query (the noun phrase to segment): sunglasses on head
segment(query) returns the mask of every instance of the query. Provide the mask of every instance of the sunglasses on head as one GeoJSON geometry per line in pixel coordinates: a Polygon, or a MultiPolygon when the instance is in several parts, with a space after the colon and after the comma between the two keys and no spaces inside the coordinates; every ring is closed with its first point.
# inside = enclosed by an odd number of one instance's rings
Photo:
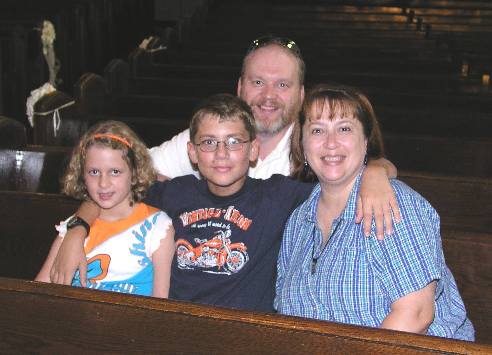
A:
{"type": "Polygon", "coordinates": [[[246,55],[259,48],[272,44],[276,44],[285,47],[294,53],[298,56],[302,56],[300,50],[296,43],[292,40],[288,38],[268,35],[269,36],[263,36],[256,39],[252,41],[252,42],[248,48],[246,55]]]}

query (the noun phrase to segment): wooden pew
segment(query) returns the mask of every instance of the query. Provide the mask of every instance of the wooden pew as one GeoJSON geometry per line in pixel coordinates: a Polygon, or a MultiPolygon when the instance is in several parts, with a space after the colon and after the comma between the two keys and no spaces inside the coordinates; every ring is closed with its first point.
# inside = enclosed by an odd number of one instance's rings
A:
{"type": "Polygon", "coordinates": [[[402,171],[409,170],[446,175],[492,178],[492,142],[490,138],[484,139],[469,139],[446,137],[414,136],[405,135],[385,134],[384,137],[386,154],[388,159],[396,165],[398,169],[402,171]]]}
{"type": "Polygon", "coordinates": [[[451,270],[456,281],[462,297],[469,317],[473,322],[476,332],[476,340],[492,344],[492,284],[489,279],[492,274],[492,233],[480,233],[447,228],[443,227],[441,231],[442,244],[447,265],[451,270]]]}
{"type": "Polygon", "coordinates": [[[162,144],[165,141],[171,138],[189,127],[188,120],[179,117],[162,119],[162,118],[119,115],[118,116],[98,115],[88,115],[89,124],[91,125],[104,120],[113,119],[124,122],[137,133],[137,134],[149,148],[162,144]]]}
{"type": "Polygon", "coordinates": [[[5,107],[2,113],[20,120],[25,118],[25,100],[30,91],[38,87],[48,80],[46,65],[41,49],[39,33],[35,31],[43,20],[49,20],[54,24],[56,32],[55,48],[57,57],[61,63],[59,75],[61,81],[57,83],[62,90],[69,90],[80,74],[88,70],[97,70],[115,56],[124,56],[146,36],[151,30],[153,15],[153,2],[130,0],[123,2],[116,0],[101,1],[93,0],[76,0],[68,2],[59,0],[48,0],[41,3],[34,0],[5,0],[0,3],[0,46],[2,54],[2,98],[0,102],[5,107]]]}
{"type": "MultiPolygon", "coordinates": [[[[403,173],[400,178],[425,196],[439,212],[441,216],[441,236],[446,262],[453,272],[471,318],[477,329],[477,338],[492,343],[492,285],[489,281],[492,270],[492,229],[489,222],[492,209],[491,201],[492,189],[491,182],[485,186],[480,186],[477,179],[439,179],[435,177],[415,176],[403,173]]],[[[56,233],[54,225],[74,212],[80,202],[59,195],[6,191],[0,191],[0,199],[4,202],[0,208],[0,276],[28,279],[34,278],[46,256],[56,233]]]]}
{"type": "MultiPolygon", "coordinates": [[[[492,120],[490,120],[491,100],[486,96],[442,95],[431,95],[400,93],[377,89],[366,88],[365,92],[371,100],[383,128],[385,132],[391,132],[396,134],[470,137],[471,138],[490,138],[492,134],[492,120]]],[[[110,116],[136,116],[145,117],[180,118],[188,121],[193,109],[203,97],[193,96],[168,96],[128,94],[119,96],[112,96],[106,103],[105,113],[110,116]]],[[[202,91],[202,95],[207,93],[202,91]]]]}
{"type": "MultiPolygon", "coordinates": [[[[386,139],[388,155],[400,170],[418,170],[443,174],[488,177],[492,176],[489,154],[491,147],[490,139],[492,130],[492,121],[489,116],[492,108],[487,95],[412,94],[410,86],[407,93],[393,92],[389,90],[367,88],[369,96],[374,105],[386,139]],[[464,134],[466,131],[467,138],[453,138],[464,134]],[[480,107],[480,110],[470,110],[470,106],[480,107]]],[[[200,74],[212,71],[211,67],[202,67],[168,66],[169,77],[163,78],[135,77],[127,79],[129,86],[124,89],[114,88],[118,92],[130,92],[125,94],[108,95],[105,100],[98,96],[106,113],[100,114],[88,113],[87,119],[92,124],[100,120],[112,118],[124,121],[137,131],[149,147],[158,145],[187,127],[192,108],[203,98],[216,92],[233,92],[234,79],[226,79],[227,73],[233,71],[225,69],[216,80],[198,79],[200,74]],[[174,78],[173,69],[186,78],[182,79],[174,78]],[[189,97],[189,91],[201,97],[189,97]]],[[[101,87],[99,91],[105,92],[104,79],[94,74],[86,74],[87,82],[92,82],[101,87]]],[[[111,77],[116,73],[108,73],[108,82],[118,82],[111,77]]]]}
{"type": "Polygon", "coordinates": [[[21,149],[25,147],[27,143],[26,127],[18,121],[8,117],[0,116],[0,149],[21,149]]]}
{"type": "Polygon", "coordinates": [[[1,200],[0,213],[0,276],[6,276],[18,278],[33,279],[41,267],[47,255],[51,244],[57,234],[54,226],[72,214],[81,203],[57,194],[47,194],[12,191],[0,191],[1,200]]]}
{"type": "Polygon", "coordinates": [[[402,2],[404,7],[418,7],[425,8],[423,7],[431,8],[454,9],[467,9],[474,10],[479,9],[488,10],[492,10],[492,5],[489,1],[485,0],[465,0],[467,1],[459,0],[403,0],[402,2]]]}
{"type": "Polygon", "coordinates": [[[34,145],[57,146],[63,146],[72,147],[78,142],[80,137],[88,128],[87,120],[81,115],[80,110],[75,101],[72,97],[58,90],[45,95],[36,102],[34,106],[33,127],[32,132],[34,145]]]}
{"type": "Polygon", "coordinates": [[[60,179],[65,170],[69,155],[71,149],[62,147],[29,146],[22,150],[18,150],[0,149],[0,189],[3,190],[58,193],[60,190],[60,179]]]}
{"type": "Polygon", "coordinates": [[[398,178],[406,183],[427,199],[438,212],[440,214],[442,227],[460,230],[492,233],[491,215],[492,207],[492,180],[489,178],[478,178],[454,176],[448,176],[418,172],[411,172],[399,171],[398,178]]]}
{"type": "MultiPolygon", "coordinates": [[[[436,74],[432,75],[420,74],[410,75],[406,73],[379,73],[359,71],[343,72],[331,69],[320,69],[314,74],[308,72],[306,76],[306,85],[319,82],[338,82],[361,88],[374,88],[377,81],[377,88],[392,91],[397,91],[401,93],[413,91],[421,87],[424,93],[443,94],[453,94],[462,93],[480,87],[481,83],[478,78],[468,78],[464,81],[462,77],[436,74]]],[[[166,72],[163,65],[160,75],[152,76],[143,76],[129,77],[127,81],[128,91],[133,94],[171,96],[187,96],[192,92],[194,96],[206,97],[216,93],[224,92],[235,93],[240,69],[233,67],[228,75],[216,74],[214,78],[206,78],[207,74],[214,71],[214,66],[188,67],[187,71],[183,68],[178,68],[172,65],[168,65],[170,72],[166,72]],[[172,68],[183,73],[183,77],[177,77],[177,73],[171,72],[172,68]]]]}
{"type": "Polygon", "coordinates": [[[310,320],[300,318],[225,309],[180,302],[97,291],[2,278],[0,282],[0,304],[3,309],[0,346],[1,352],[36,352],[51,353],[94,352],[191,353],[212,353],[216,354],[245,353],[288,354],[311,353],[343,353],[347,354],[370,353],[415,354],[475,354],[492,352],[492,346],[385,330],[310,320]]]}

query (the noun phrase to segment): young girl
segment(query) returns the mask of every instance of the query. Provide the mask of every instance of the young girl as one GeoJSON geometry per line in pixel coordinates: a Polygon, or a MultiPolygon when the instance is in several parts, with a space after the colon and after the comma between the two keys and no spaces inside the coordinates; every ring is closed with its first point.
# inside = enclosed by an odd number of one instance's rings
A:
{"type": "MultiPolygon", "coordinates": [[[[140,202],[143,198],[147,189],[155,179],[155,173],[145,146],[131,129],[123,123],[115,121],[106,121],[93,126],[82,138],[74,150],[66,173],[63,180],[63,193],[77,199],[94,201],[101,209],[99,217],[90,227],[90,232],[85,242],[85,249],[88,265],[87,272],[88,288],[159,297],[168,297],[170,266],[173,254],[174,232],[170,218],[164,212],[140,202]]],[[[41,270],[35,280],[39,281],[50,282],[49,273],[68,227],[79,225],[89,228],[85,221],[73,216],[56,227],[59,233],[41,270]]],[[[72,285],[80,286],[79,275],[75,274],[72,285]]]]}

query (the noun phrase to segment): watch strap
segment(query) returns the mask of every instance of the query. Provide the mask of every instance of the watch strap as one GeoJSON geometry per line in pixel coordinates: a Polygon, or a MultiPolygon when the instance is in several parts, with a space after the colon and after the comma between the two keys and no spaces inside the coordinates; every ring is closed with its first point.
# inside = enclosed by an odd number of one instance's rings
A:
{"type": "Polygon", "coordinates": [[[86,231],[87,235],[89,235],[90,230],[90,226],[85,220],[78,216],[74,215],[75,216],[71,217],[67,224],[67,230],[71,229],[77,226],[83,226],[86,231]]]}

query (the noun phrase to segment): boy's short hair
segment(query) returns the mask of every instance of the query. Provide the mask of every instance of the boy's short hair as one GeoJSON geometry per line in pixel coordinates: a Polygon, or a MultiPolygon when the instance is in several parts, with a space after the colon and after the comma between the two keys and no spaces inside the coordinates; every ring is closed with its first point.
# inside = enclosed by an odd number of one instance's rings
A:
{"type": "Polygon", "coordinates": [[[200,123],[205,116],[214,116],[218,118],[219,122],[233,120],[238,120],[242,121],[249,135],[249,140],[254,140],[256,136],[254,117],[250,107],[247,103],[238,97],[228,94],[218,94],[210,97],[201,102],[195,109],[190,122],[190,140],[193,141],[198,131],[200,123]]]}

